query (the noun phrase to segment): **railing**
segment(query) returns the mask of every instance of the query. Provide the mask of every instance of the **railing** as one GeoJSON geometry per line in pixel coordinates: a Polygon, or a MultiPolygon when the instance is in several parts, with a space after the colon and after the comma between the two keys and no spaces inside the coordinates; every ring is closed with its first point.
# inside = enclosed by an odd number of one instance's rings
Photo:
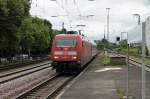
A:
{"type": "Polygon", "coordinates": [[[0,58],[0,70],[5,69],[9,69],[13,68],[17,66],[20,66],[30,64],[39,62],[50,59],[50,55],[37,55],[31,56],[23,55],[19,55],[21,56],[12,57],[0,58]]]}

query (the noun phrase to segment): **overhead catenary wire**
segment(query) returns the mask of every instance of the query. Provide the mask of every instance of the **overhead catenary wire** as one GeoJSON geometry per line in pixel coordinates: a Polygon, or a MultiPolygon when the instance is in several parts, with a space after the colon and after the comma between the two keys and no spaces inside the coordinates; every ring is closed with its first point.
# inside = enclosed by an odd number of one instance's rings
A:
{"type": "Polygon", "coordinates": [[[79,16],[81,16],[81,12],[77,3],[77,0],[74,0],[74,4],[76,7],[79,14],[79,16]]]}
{"type": "MultiPolygon", "coordinates": [[[[42,7],[40,7],[42,6],[38,4],[38,0],[32,0],[31,3],[33,6],[36,6],[34,7],[38,9],[35,10],[39,11],[38,8],[42,11],[44,15],[45,11],[46,10],[42,7]]],[[[37,14],[39,13],[34,13],[38,16],[41,16],[37,14]]]]}
{"type": "Polygon", "coordinates": [[[81,18],[79,19],[80,21],[82,16],[83,17],[81,13],[79,5],[77,0],[70,0],[72,1],[64,0],[48,0],[42,1],[42,5],[41,6],[40,0],[31,0],[32,6],[33,6],[37,9],[33,9],[38,11],[34,11],[36,12],[35,15],[36,16],[42,16],[46,14],[46,9],[47,5],[46,7],[47,4],[45,3],[51,3],[52,2],[56,3],[57,6],[58,4],[58,8],[60,8],[63,12],[63,14],[61,14],[60,10],[57,15],[53,15],[56,16],[65,16],[65,17],[68,21],[70,25],[71,28],[71,23],[73,23],[73,19],[71,19],[75,16],[81,18]],[[70,8],[70,3],[72,7],[73,5],[74,11],[78,14],[76,15],[72,15],[71,16],[72,12],[69,8],[70,8]],[[38,10],[42,10],[40,11],[44,13],[39,15],[38,15],[39,11],[38,10]],[[49,1],[51,2],[46,2],[49,1]]]}

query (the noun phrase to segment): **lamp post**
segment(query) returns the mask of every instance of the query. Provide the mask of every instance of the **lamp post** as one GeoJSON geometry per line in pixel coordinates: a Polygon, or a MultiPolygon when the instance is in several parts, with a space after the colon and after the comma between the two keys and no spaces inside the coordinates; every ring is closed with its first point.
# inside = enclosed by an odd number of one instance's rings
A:
{"type": "MultiPolygon", "coordinates": [[[[142,50],[142,87],[141,91],[142,99],[146,99],[146,78],[145,65],[145,55],[146,57],[145,53],[146,54],[145,52],[146,48],[145,50],[146,45],[145,32],[145,22],[143,22],[142,25],[142,46],[141,44],[142,50]]],[[[137,17],[138,17],[138,25],[140,25],[141,24],[140,19],[141,18],[140,14],[132,14],[137,17]]]]}
{"type": "Polygon", "coordinates": [[[110,8],[106,8],[107,14],[107,39],[109,42],[109,14],[110,8]]]}
{"type": "Polygon", "coordinates": [[[138,17],[138,25],[140,25],[141,21],[140,23],[140,18],[141,18],[140,14],[133,14],[134,16],[138,17]]]}
{"type": "Polygon", "coordinates": [[[106,56],[108,57],[108,53],[109,45],[109,14],[110,8],[106,8],[107,14],[107,42],[108,42],[106,46],[107,46],[106,56]]]}

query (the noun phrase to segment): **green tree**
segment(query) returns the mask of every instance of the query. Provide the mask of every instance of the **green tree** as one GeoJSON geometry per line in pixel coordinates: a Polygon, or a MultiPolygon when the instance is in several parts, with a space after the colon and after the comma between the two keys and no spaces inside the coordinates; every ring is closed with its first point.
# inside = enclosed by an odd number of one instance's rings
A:
{"type": "Polygon", "coordinates": [[[44,25],[48,26],[50,39],[49,43],[50,43],[49,47],[47,48],[50,49],[51,48],[51,44],[54,36],[52,28],[52,24],[47,20],[44,20],[44,25]]]}
{"type": "Polygon", "coordinates": [[[37,54],[42,52],[42,53],[46,52],[50,52],[50,49],[48,49],[50,45],[50,37],[51,27],[50,29],[51,25],[50,24],[46,24],[44,23],[45,21],[38,18],[33,18],[33,24],[36,29],[36,33],[35,31],[34,34],[33,33],[35,40],[34,38],[34,42],[33,46],[34,52],[37,52],[37,54]]]}
{"type": "Polygon", "coordinates": [[[32,24],[32,18],[30,17],[26,17],[23,21],[21,26],[18,32],[19,34],[20,41],[19,39],[20,43],[20,47],[21,53],[29,53],[29,55],[32,47],[32,46],[34,38],[33,35],[33,30],[34,28],[32,24]]]}
{"type": "Polygon", "coordinates": [[[36,17],[29,17],[25,18],[21,25],[19,33],[20,35],[20,42],[21,48],[23,53],[28,53],[29,55],[31,51],[34,54],[46,53],[50,52],[50,48],[51,38],[50,34],[52,34],[52,31],[50,22],[49,22],[45,20],[40,19],[36,17]]]}
{"type": "Polygon", "coordinates": [[[109,43],[106,39],[104,39],[96,41],[97,47],[98,49],[103,50],[104,50],[105,47],[107,50],[108,46],[108,42],[109,43]]]}
{"type": "Polygon", "coordinates": [[[6,48],[5,44],[7,40],[5,36],[6,36],[6,32],[5,28],[6,28],[4,24],[6,24],[7,19],[5,18],[8,16],[9,10],[7,7],[7,3],[6,0],[0,0],[0,55],[2,56],[5,50],[6,50],[5,46],[6,48]]]}
{"type": "Polygon", "coordinates": [[[120,40],[119,44],[121,48],[127,48],[127,40],[126,39],[121,41],[120,40]]]}
{"type": "Polygon", "coordinates": [[[30,1],[28,0],[0,0],[0,46],[1,44],[0,50],[0,54],[1,56],[12,55],[16,52],[19,47],[18,42],[19,38],[18,40],[18,28],[20,27],[21,23],[24,18],[24,16],[25,16],[29,15],[30,3],[30,1]]]}

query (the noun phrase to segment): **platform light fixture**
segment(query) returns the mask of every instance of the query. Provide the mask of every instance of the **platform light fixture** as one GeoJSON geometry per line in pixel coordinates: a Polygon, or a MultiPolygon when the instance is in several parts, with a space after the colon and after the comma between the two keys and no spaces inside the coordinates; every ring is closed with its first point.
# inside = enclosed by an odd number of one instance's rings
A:
{"type": "Polygon", "coordinates": [[[86,16],[87,18],[92,17],[96,15],[88,15],[86,16]]]}
{"type": "Polygon", "coordinates": [[[50,16],[53,17],[59,17],[57,16],[50,16]]]}
{"type": "Polygon", "coordinates": [[[87,0],[90,1],[96,1],[94,0],[87,0]]]}
{"type": "Polygon", "coordinates": [[[85,27],[87,25],[75,25],[78,27],[85,27]]]}
{"type": "Polygon", "coordinates": [[[141,24],[140,19],[141,21],[141,15],[136,13],[137,14],[134,14],[132,15],[138,17],[138,24],[139,26],[141,24]]]}

